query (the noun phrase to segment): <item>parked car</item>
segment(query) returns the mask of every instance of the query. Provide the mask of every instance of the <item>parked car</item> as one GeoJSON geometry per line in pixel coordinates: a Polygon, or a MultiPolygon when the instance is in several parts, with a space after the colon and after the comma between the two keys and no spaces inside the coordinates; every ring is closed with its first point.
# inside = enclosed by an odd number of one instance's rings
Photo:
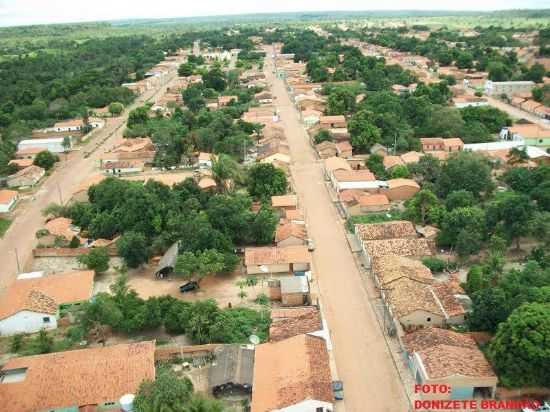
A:
{"type": "Polygon", "coordinates": [[[197,282],[195,281],[191,281],[184,284],[179,287],[181,293],[184,293],[193,291],[199,288],[199,286],[197,282]]]}
{"type": "Polygon", "coordinates": [[[313,239],[307,239],[307,243],[308,249],[310,252],[315,250],[315,245],[313,239]]]}
{"type": "Polygon", "coordinates": [[[344,392],[343,381],[333,381],[332,383],[332,387],[335,401],[336,400],[343,400],[344,398],[344,392]]]}
{"type": "Polygon", "coordinates": [[[550,406],[546,401],[542,404],[536,409],[534,410],[530,408],[522,408],[522,412],[550,412],[550,406]]]}

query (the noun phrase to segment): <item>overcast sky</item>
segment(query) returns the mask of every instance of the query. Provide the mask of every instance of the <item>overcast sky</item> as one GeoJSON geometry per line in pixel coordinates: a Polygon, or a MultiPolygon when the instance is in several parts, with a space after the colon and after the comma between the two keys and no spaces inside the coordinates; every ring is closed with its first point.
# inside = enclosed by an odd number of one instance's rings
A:
{"type": "Polygon", "coordinates": [[[140,0],[0,0],[0,26],[89,21],[135,18],[148,18],[181,17],[293,11],[354,10],[397,10],[404,9],[427,10],[495,10],[521,8],[549,8],[550,0],[413,0],[374,1],[370,0],[270,0],[266,1],[252,0],[204,0],[200,1],[182,0],[156,0],[152,1],[140,0]]]}

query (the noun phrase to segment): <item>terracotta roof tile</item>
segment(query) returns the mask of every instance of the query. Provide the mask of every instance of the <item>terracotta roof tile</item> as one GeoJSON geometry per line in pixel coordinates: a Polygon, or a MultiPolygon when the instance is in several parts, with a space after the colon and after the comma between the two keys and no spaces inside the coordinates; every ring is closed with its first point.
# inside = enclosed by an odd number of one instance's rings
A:
{"type": "Polygon", "coordinates": [[[371,240],[391,239],[393,238],[416,237],[417,235],[414,225],[409,221],[399,220],[401,221],[392,221],[380,223],[364,224],[356,224],[355,227],[356,232],[362,240],[366,241],[371,240]]]}
{"type": "Polygon", "coordinates": [[[273,196],[271,197],[272,207],[296,207],[298,203],[298,199],[296,195],[283,195],[279,196],[273,196]]]}
{"type": "Polygon", "coordinates": [[[445,345],[439,345],[417,352],[421,359],[427,374],[430,379],[434,379],[443,378],[451,376],[482,377],[496,377],[489,363],[482,352],[476,348],[469,348],[445,345]]]}
{"type": "Polygon", "coordinates": [[[359,199],[359,204],[362,206],[388,206],[389,208],[390,202],[386,195],[382,194],[363,194],[359,199]]]}
{"type": "Polygon", "coordinates": [[[467,334],[455,332],[447,329],[437,328],[423,328],[419,330],[405,335],[402,339],[405,348],[409,353],[421,351],[436,346],[443,345],[470,348],[477,348],[477,344],[473,338],[467,334]]]}
{"type": "Polygon", "coordinates": [[[416,311],[420,310],[435,314],[445,318],[445,315],[429,284],[411,279],[403,276],[402,278],[394,281],[387,287],[386,292],[388,302],[398,320],[416,311]]]}
{"type": "Polygon", "coordinates": [[[154,341],[144,342],[77,350],[10,359],[4,366],[2,370],[27,368],[25,378],[22,382],[0,385],[0,405],[9,405],[9,412],[30,412],[69,407],[101,404],[116,401],[124,394],[136,393],[142,380],[153,380],[155,376],[154,359],[155,345],[154,341]]]}
{"type": "Polygon", "coordinates": [[[404,239],[401,238],[397,239],[392,239],[372,240],[364,241],[365,248],[370,258],[374,258],[384,256],[391,254],[396,254],[402,256],[431,256],[433,253],[433,243],[425,239],[404,239]]]}
{"type": "Polygon", "coordinates": [[[307,231],[306,233],[305,225],[301,224],[291,223],[285,223],[277,226],[275,236],[275,242],[280,242],[285,240],[291,237],[295,237],[300,239],[305,240],[307,236],[307,231]]]}
{"type": "Polygon", "coordinates": [[[300,310],[303,308],[296,308],[294,309],[287,309],[286,313],[273,315],[272,312],[272,322],[269,333],[270,341],[279,341],[298,335],[315,332],[323,329],[320,311],[316,308],[307,308],[307,310],[300,310]],[[293,311],[297,312],[296,314],[288,313],[293,311]]]}
{"type": "Polygon", "coordinates": [[[2,189],[1,191],[0,189],[0,204],[7,204],[11,202],[15,198],[19,195],[17,191],[2,189]]]}
{"type": "Polygon", "coordinates": [[[245,265],[263,265],[276,264],[299,263],[308,263],[311,261],[311,257],[306,246],[288,246],[286,247],[249,247],[245,249],[245,265]]]}
{"type": "Polygon", "coordinates": [[[256,347],[253,389],[251,407],[251,412],[267,412],[293,405],[307,399],[312,399],[327,402],[332,402],[333,398],[328,354],[325,342],[322,338],[305,335],[299,335],[278,342],[262,344],[256,347]]]}
{"type": "Polygon", "coordinates": [[[337,181],[344,182],[355,182],[368,181],[372,181],[376,180],[374,174],[365,168],[361,170],[338,170],[334,171],[334,176],[337,181]]]}
{"type": "Polygon", "coordinates": [[[383,159],[383,164],[386,169],[388,169],[398,165],[403,165],[404,163],[400,156],[385,156],[383,159]]]}
{"type": "Polygon", "coordinates": [[[431,271],[425,265],[418,261],[406,257],[394,255],[387,255],[373,259],[372,269],[383,287],[385,287],[392,282],[405,277],[426,282],[433,282],[433,277],[431,271]]]}
{"type": "Polygon", "coordinates": [[[84,301],[88,300],[92,295],[94,271],[77,271],[50,275],[37,278],[25,279],[16,280],[12,285],[5,290],[0,300],[0,320],[8,317],[22,310],[31,310],[36,311],[47,310],[47,313],[54,313],[59,305],[69,303],[84,301]]]}
{"type": "Polygon", "coordinates": [[[64,217],[59,217],[48,221],[45,225],[45,229],[47,229],[49,233],[55,236],[63,237],[68,240],[70,240],[78,234],[78,230],[72,230],[72,220],[64,217]]]}
{"type": "MultiPolygon", "coordinates": [[[[324,165],[326,170],[333,172],[340,170],[349,171],[353,170],[352,169],[351,165],[344,159],[340,157],[333,156],[326,159],[324,159],[324,165]]],[[[328,142],[333,144],[334,146],[334,143],[330,142],[328,142]]]]}
{"type": "Polygon", "coordinates": [[[399,187],[408,186],[414,187],[420,189],[420,186],[415,181],[411,179],[402,178],[398,178],[396,179],[391,179],[387,181],[388,187],[391,189],[399,187]]]}
{"type": "Polygon", "coordinates": [[[460,315],[465,313],[465,310],[463,306],[460,302],[455,296],[459,294],[464,295],[465,293],[463,289],[456,283],[451,281],[444,282],[437,282],[432,285],[433,290],[448,316],[453,316],[460,315]]]}

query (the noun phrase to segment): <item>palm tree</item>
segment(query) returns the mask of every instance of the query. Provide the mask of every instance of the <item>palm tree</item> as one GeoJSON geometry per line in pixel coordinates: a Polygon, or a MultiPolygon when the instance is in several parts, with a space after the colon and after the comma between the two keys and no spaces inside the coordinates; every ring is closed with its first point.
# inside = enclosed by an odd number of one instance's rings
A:
{"type": "Polygon", "coordinates": [[[230,179],[234,180],[239,178],[241,170],[239,165],[234,159],[229,156],[224,154],[220,154],[217,159],[212,159],[212,177],[215,181],[219,192],[225,192],[227,188],[226,182],[230,179]]]}
{"type": "Polygon", "coordinates": [[[521,148],[515,147],[510,150],[508,158],[508,162],[511,166],[512,165],[520,163],[523,163],[529,160],[529,157],[525,148],[519,149],[521,148]]]}

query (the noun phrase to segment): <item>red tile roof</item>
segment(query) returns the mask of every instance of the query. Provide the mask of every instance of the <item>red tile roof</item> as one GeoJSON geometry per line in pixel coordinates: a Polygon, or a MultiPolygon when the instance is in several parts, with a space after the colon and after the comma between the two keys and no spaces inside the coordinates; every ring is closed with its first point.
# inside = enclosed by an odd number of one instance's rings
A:
{"type": "Polygon", "coordinates": [[[0,384],[0,405],[9,405],[9,412],[31,412],[68,407],[92,405],[118,401],[122,395],[136,393],[143,380],[154,380],[155,374],[154,359],[155,341],[143,342],[78,350],[10,359],[1,370],[19,369],[26,368],[25,380],[16,383],[0,384]]]}
{"type": "Polygon", "coordinates": [[[307,399],[329,402],[333,400],[329,359],[325,341],[321,338],[305,335],[299,335],[278,342],[262,344],[256,347],[251,412],[268,412],[293,405],[307,399]]]}

